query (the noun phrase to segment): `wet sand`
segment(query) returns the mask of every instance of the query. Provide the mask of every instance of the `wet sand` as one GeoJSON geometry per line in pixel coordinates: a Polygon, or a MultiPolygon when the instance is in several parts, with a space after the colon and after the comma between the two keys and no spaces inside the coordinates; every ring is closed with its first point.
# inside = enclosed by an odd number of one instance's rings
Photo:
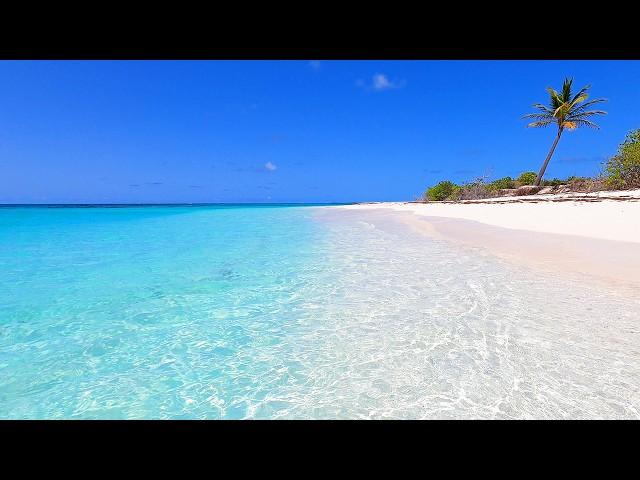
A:
{"type": "MultiPolygon", "coordinates": [[[[371,222],[391,220],[402,223],[426,235],[470,246],[484,248],[493,254],[511,262],[545,271],[580,274],[599,282],[603,282],[611,286],[640,288],[640,242],[620,241],[580,235],[571,235],[502,227],[468,219],[416,214],[414,209],[428,206],[412,205],[410,209],[389,208],[382,204],[349,206],[348,210],[357,216],[364,216],[371,222]]],[[[489,205],[494,209],[504,208],[504,205],[489,205]]],[[[639,230],[631,235],[640,235],[639,230]]],[[[343,213],[349,213],[344,208],[343,213]]]]}

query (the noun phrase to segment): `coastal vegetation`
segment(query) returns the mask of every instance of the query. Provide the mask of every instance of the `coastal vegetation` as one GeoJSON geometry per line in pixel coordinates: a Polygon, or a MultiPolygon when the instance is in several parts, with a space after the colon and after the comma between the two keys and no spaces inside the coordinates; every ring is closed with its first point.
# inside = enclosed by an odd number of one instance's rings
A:
{"type": "Polygon", "coordinates": [[[634,163],[629,157],[615,155],[605,165],[605,173],[592,177],[571,176],[565,179],[556,178],[543,180],[539,187],[526,180],[522,181],[518,179],[507,182],[508,177],[490,182],[484,177],[478,177],[468,182],[458,185],[450,181],[443,181],[427,189],[422,200],[435,201],[448,201],[469,200],[507,196],[554,193],[581,192],[585,193],[598,191],[640,188],[640,162],[636,159],[634,163]]]}
{"type": "Polygon", "coordinates": [[[564,178],[543,179],[546,169],[564,130],[573,130],[582,126],[600,128],[590,120],[593,116],[607,114],[601,110],[587,110],[593,105],[607,101],[603,99],[588,100],[588,84],[574,95],[572,91],[572,79],[567,78],[560,92],[547,87],[550,99],[549,106],[533,104],[540,112],[525,115],[525,117],[534,120],[528,127],[545,127],[551,125],[557,125],[557,133],[553,144],[538,173],[531,171],[523,172],[515,178],[508,176],[491,180],[486,175],[458,185],[450,180],[444,180],[428,188],[423,195],[423,200],[432,201],[453,201],[479,199],[504,196],[525,195],[542,193],[589,192],[640,188],[640,128],[630,131],[616,153],[604,162],[599,174],[593,177],[584,177],[572,176],[564,178]]]}
{"type": "Polygon", "coordinates": [[[524,172],[517,178],[517,182],[518,182],[522,185],[533,185],[535,182],[537,178],[537,174],[532,171],[528,171],[530,172],[524,172]]]}
{"type": "Polygon", "coordinates": [[[539,193],[592,192],[598,191],[634,189],[640,188],[640,128],[628,133],[626,139],[620,146],[618,152],[604,163],[601,172],[595,177],[570,176],[564,179],[556,178],[542,180],[540,185],[535,185],[536,176],[535,172],[523,172],[515,180],[510,177],[504,177],[490,182],[486,177],[478,177],[460,185],[448,180],[442,181],[426,190],[423,200],[433,201],[450,201],[478,199],[514,195],[523,195],[539,193]]]}
{"type": "Polygon", "coordinates": [[[425,194],[425,199],[432,201],[440,201],[452,199],[457,199],[461,187],[450,181],[442,181],[432,187],[428,188],[425,194]]]}
{"type": "MultiPolygon", "coordinates": [[[[424,200],[435,201],[450,201],[479,199],[503,196],[509,193],[514,193],[523,187],[531,187],[535,179],[535,173],[531,172],[524,172],[515,180],[510,177],[505,177],[489,182],[486,176],[481,176],[460,185],[450,181],[443,181],[427,189],[424,196],[424,200]],[[533,180],[531,175],[533,173],[533,180]]],[[[545,181],[543,186],[551,186],[563,184],[564,181],[557,179],[545,181]]]]}
{"type": "Polygon", "coordinates": [[[607,187],[615,189],[640,188],[640,128],[628,133],[625,140],[620,146],[616,155],[615,155],[608,160],[604,167],[607,187]]]}

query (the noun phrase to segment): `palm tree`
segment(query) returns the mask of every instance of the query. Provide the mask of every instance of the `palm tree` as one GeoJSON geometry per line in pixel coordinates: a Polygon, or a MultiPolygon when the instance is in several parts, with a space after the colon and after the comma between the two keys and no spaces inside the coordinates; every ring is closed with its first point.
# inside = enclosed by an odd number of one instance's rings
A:
{"type": "Polygon", "coordinates": [[[587,108],[595,104],[607,101],[604,99],[597,99],[584,103],[588,97],[587,91],[591,85],[586,86],[573,96],[571,89],[573,80],[569,78],[565,78],[561,93],[550,87],[546,87],[550,97],[550,105],[546,106],[538,103],[532,106],[541,112],[528,114],[523,117],[535,120],[527,127],[545,127],[551,124],[557,124],[558,129],[556,137],[535,181],[535,185],[539,186],[548,164],[564,130],[573,130],[582,126],[586,126],[598,129],[598,125],[590,121],[589,117],[606,114],[606,111],[596,110],[587,111],[587,108]]]}

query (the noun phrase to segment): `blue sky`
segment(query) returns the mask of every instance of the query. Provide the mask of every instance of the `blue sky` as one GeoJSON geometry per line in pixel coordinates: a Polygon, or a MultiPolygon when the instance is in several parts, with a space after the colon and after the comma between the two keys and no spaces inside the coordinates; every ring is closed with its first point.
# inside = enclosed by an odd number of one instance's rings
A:
{"type": "Polygon", "coordinates": [[[640,128],[640,61],[315,61],[0,61],[0,203],[250,202],[328,202],[412,199],[441,178],[461,182],[483,174],[499,177],[539,168],[554,137],[553,129],[527,129],[522,117],[534,102],[546,102],[545,86],[560,87],[564,76],[574,76],[576,86],[592,83],[591,96],[608,98],[598,131],[584,129],[564,134],[547,172],[547,177],[595,174],[631,128],[640,128]]]}

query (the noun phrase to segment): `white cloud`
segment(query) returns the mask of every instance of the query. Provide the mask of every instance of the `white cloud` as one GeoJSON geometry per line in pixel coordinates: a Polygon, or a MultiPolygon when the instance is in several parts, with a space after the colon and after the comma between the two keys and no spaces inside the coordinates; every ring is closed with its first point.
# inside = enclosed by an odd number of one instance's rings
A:
{"type": "Polygon", "coordinates": [[[372,76],[370,84],[360,79],[356,81],[356,86],[364,88],[368,90],[381,91],[393,89],[398,89],[403,87],[407,83],[403,80],[390,80],[385,74],[377,73],[372,76]]]}
{"type": "Polygon", "coordinates": [[[393,83],[389,81],[389,79],[383,74],[375,74],[373,77],[373,88],[376,90],[383,90],[388,89],[393,87],[393,83]]]}
{"type": "Polygon", "coordinates": [[[266,163],[265,162],[264,168],[267,170],[271,171],[275,171],[277,168],[277,166],[271,162],[270,161],[266,163]]]}
{"type": "Polygon", "coordinates": [[[313,60],[308,62],[309,67],[313,69],[314,70],[319,70],[321,67],[321,62],[317,60],[313,60]]]}

